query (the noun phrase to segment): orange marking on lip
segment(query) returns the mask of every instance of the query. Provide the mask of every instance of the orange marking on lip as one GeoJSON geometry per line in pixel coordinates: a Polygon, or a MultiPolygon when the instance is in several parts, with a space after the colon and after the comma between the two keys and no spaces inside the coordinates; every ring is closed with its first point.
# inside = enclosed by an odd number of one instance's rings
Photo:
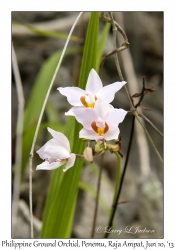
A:
{"type": "Polygon", "coordinates": [[[93,121],[91,125],[92,129],[99,135],[97,136],[101,136],[105,134],[109,129],[109,127],[107,123],[105,121],[105,127],[104,128],[100,128],[97,126],[95,121],[93,121]]]}
{"type": "Polygon", "coordinates": [[[94,102],[90,103],[86,102],[85,96],[81,96],[80,100],[85,107],[94,108],[95,103],[94,102]]]}

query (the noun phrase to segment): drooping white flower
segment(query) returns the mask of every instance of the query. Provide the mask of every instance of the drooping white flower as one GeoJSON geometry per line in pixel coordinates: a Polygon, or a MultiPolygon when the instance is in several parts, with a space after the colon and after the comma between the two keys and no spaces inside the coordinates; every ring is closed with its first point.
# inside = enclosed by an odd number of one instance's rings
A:
{"type": "Polygon", "coordinates": [[[73,112],[77,121],[81,123],[84,127],[80,132],[79,136],[80,138],[84,138],[92,140],[98,140],[103,138],[107,140],[117,139],[120,132],[118,126],[124,119],[127,113],[127,111],[120,109],[111,108],[111,105],[110,105],[102,99],[98,97],[98,99],[95,103],[94,109],[80,108],[82,109],[75,109],[73,112]]]}
{"type": "Polygon", "coordinates": [[[67,115],[73,115],[73,110],[77,107],[83,107],[94,108],[95,103],[98,98],[102,98],[103,99],[108,103],[112,102],[114,99],[115,93],[122,88],[122,86],[127,83],[124,81],[120,82],[116,82],[112,84],[106,85],[108,86],[103,87],[101,80],[97,73],[94,69],[91,69],[88,78],[85,90],[82,89],[77,87],[59,87],[58,89],[61,94],[67,97],[68,102],[75,107],[74,107],[67,112],[67,115]]]}
{"type": "Polygon", "coordinates": [[[37,166],[36,170],[52,170],[57,168],[66,163],[66,166],[64,170],[63,169],[64,173],[66,171],[74,165],[75,159],[76,158],[75,154],[70,153],[70,146],[69,142],[67,138],[64,134],[55,131],[50,128],[47,128],[53,137],[54,138],[50,140],[43,146],[37,151],[36,151],[43,160],[45,160],[43,163],[37,166]]]}

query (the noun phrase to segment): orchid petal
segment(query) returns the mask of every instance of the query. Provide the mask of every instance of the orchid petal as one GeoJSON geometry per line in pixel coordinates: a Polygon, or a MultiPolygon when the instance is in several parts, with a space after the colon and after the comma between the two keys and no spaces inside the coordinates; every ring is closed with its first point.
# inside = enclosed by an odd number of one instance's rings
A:
{"type": "Polygon", "coordinates": [[[65,169],[62,170],[65,172],[74,165],[75,160],[76,158],[75,154],[71,154],[66,165],[65,169]]]}
{"type": "Polygon", "coordinates": [[[126,83],[127,82],[123,81],[121,82],[116,82],[103,87],[102,89],[97,92],[99,93],[96,93],[96,97],[98,98],[100,97],[105,100],[105,101],[109,103],[113,101],[114,99],[115,93],[121,89],[126,83]]]}
{"type": "Polygon", "coordinates": [[[62,147],[55,145],[47,144],[44,150],[46,154],[50,156],[50,158],[57,159],[66,159],[70,157],[70,153],[63,147],[62,147]]]}
{"type": "Polygon", "coordinates": [[[60,132],[58,132],[48,127],[47,130],[48,128],[48,130],[51,134],[58,142],[58,144],[56,145],[61,146],[67,149],[68,152],[70,152],[70,145],[68,140],[66,136],[60,132]]]}
{"type": "Polygon", "coordinates": [[[107,114],[106,115],[104,118],[104,119],[107,123],[109,127],[110,131],[111,130],[117,129],[119,123],[123,122],[124,119],[127,113],[128,112],[122,109],[114,109],[112,110],[107,114]]]}
{"type": "Polygon", "coordinates": [[[92,93],[94,95],[96,95],[100,90],[101,88],[102,90],[103,86],[100,78],[94,69],[91,69],[90,73],[89,74],[86,86],[86,91],[88,91],[92,93]]]}
{"type": "Polygon", "coordinates": [[[103,135],[105,136],[103,136],[105,140],[110,141],[108,140],[118,139],[118,138],[120,131],[118,127],[116,130],[110,130],[105,134],[103,135]]]}
{"type": "Polygon", "coordinates": [[[44,161],[44,162],[36,167],[36,170],[52,170],[57,168],[64,164],[64,162],[57,162],[49,163],[48,161],[44,161]]]}
{"type": "Polygon", "coordinates": [[[88,108],[81,108],[79,109],[75,109],[73,110],[75,117],[79,123],[81,123],[86,129],[90,129],[90,130],[92,129],[91,124],[94,121],[98,118],[97,114],[95,113],[94,109],[88,108]]]}
{"type": "Polygon", "coordinates": [[[96,113],[97,115],[98,113],[98,117],[101,117],[103,119],[107,113],[109,113],[112,109],[110,105],[109,107],[109,104],[105,101],[103,99],[99,98],[96,102],[94,108],[94,109],[96,113]]]}
{"type": "Polygon", "coordinates": [[[82,108],[84,108],[84,106],[79,107],[81,106],[77,107],[73,107],[67,112],[65,112],[65,115],[68,116],[75,116],[74,111],[74,110],[82,108]]]}
{"type": "Polygon", "coordinates": [[[82,88],[74,87],[61,87],[57,88],[62,95],[66,96],[69,103],[74,106],[82,106],[82,104],[80,100],[81,96],[84,96],[85,94],[85,90],[80,89],[82,88]]]}
{"type": "Polygon", "coordinates": [[[47,144],[52,140],[50,140],[46,143],[37,151],[36,152],[40,157],[40,158],[44,160],[45,159],[50,158],[49,154],[48,156],[47,154],[44,150],[46,146],[46,144],[47,144]]]}
{"type": "Polygon", "coordinates": [[[95,141],[98,142],[99,140],[103,140],[105,138],[102,136],[98,136],[96,135],[95,141]]]}
{"type": "Polygon", "coordinates": [[[98,135],[94,132],[96,131],[85,129],[87,128],[82,128],[80,132],[79,133],[79,137],[81,138],[85,138],[90,140],[94,140],[97,136],[98,135]]]}
{"type": "Polygon", "coordinates": [[[109,106],[111,110],[114,109],[114,108],[110,103],[109,106]]]}

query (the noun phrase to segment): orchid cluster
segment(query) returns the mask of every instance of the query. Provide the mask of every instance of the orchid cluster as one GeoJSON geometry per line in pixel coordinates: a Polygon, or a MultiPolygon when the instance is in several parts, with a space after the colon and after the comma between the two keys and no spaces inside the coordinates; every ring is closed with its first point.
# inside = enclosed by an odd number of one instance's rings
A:
{"type": "MultiPolygon", "coordinates": [[[[59,87],[58,90],[62,95],[66,96],[68,101],[73,107],[69,111],[64,114],[67,116],[74,116],[78,122],[84,126],[79,133],[79,137],[91,141],[95,141],[95,151],[98,155],[100,151],[101,152],[98,148],[105,144],[104,142],[115,139],[117,141],[120,131],[118,126],[124,119],[128,111],[121,109],[114,108],[110,103],[114,100],[115,93],[121,89],[126,82],[124,81],[120,82],[116,82],[107,86],[103,87],[101,80],[95,70],[91,68],[88,78],[85,90],[81,89],[77,87],[59,87]]],[[[50,128],[47,129],[51,134],[54,137],[49,141],[37,151],[39,155],[44,161],[43,163],[37,166],[36,170],[52,170],[57,168],[66,163],[66,167],[63,171],[65,172],[74,165],[75,160],[78,155],[70,152],[70,146],[69,142],[67,138],[64,134],[55,131],[50,128]]],[[[109,143],[108,149],[114,148],[109,143]]],[[[86,158],[85,154],[84,152],[84,157],[86,158]]]]}

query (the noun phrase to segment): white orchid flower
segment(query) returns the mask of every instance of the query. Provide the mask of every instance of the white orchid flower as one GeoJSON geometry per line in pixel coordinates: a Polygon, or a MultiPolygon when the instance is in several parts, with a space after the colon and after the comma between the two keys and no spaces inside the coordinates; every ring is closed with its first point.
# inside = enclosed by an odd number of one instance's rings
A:
{"type": "Polygon", "coordinates": [[[94,69],[91,69],[88,78],[85,90],[82,89],[77,87],[59,87],[58,89],[61,94],[67,97],[68,102],[73,106],[75,106],[66,113],[66,115],[73,115],[73,110],[81,107],[94,108],[95,103],[98,98],[102,98],[103,99],[108,103],[112,102],[114,100],[114,96],[117,91],[121,89],[124,84],[126,84],[125,80],[121,82],[116,82],[112,84],[106,85],[108,86],[103,87],[101,80],[97,73],[94,69]]]}
{"type": "Polygon", "coordinates": [[[67,138],[64,134],[55,131],[50,128],[47,128],[53,137],[54,138],[50,140],[43,146],[37,151],[36,151],[43,160],[45,160],[43,163],[37,166],[36,170],[52,170],[57,168],[66,163],[66,166],[64,170],[63,169],[64,173],[66,171],[74,165],[75,159],[76,158],[75,154],[70,153],[70,146],[69,142],[67,138]]]}
{"type": "Polygon", "coordinates": [[[102,99],[98,97],[98,99],[95,103],[94,109],[80,108],[82,109],[77,109],[73,110],[75,117],[79,123],[81,123],[84,127],[80,132],[79,137],[97,141],[98,140],[103,138],[106,140],[118,139],[118,136],[120,132],[118,126],[124,119],[127,113],[127,111],[120,109],[111,108],[111,105],[110,105],[102,99]]]}

